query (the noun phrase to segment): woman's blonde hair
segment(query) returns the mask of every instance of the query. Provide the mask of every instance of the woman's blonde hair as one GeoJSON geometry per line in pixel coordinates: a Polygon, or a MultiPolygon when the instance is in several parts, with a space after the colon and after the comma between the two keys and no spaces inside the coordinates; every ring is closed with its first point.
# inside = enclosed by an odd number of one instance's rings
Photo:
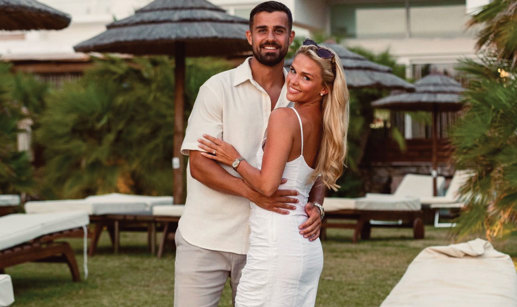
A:
{"type": "Polygon", "coordinates": [[[349,95],[346,83],[345,76],[339,56],[332,50],[327,48],[334,56],[328,59],[319,57],[316,52],[320,47],[313,45],[303,45],[297,51],[295,57],[299,54],[304,54],[320,65],[322,75],[323,83],[328,89],[328,94],[322,97],[323,127],[323,135],[318,155],[317,162],[313,178],[321,176],[322,182],[330,189],[337,190],[339,187],[336,182],[342,174],[347,150],[347,137],[349,118],[349,95]]]}

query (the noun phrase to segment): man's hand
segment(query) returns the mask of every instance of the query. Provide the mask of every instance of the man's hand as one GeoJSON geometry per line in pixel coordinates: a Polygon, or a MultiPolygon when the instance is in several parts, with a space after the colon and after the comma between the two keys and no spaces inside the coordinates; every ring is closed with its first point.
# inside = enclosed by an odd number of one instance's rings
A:
{"type": "Polygon", "coordinates": [[[300,234],[312,241],[316,240],[319,236],[322,222],[320,216],[320,211],[318,207],[314,206],[312,202],[310,202],[305,205],[305,210],[309,217],[304,223],[299,226],[300,234]]]}
{"type": "Polygon", "coordinates": [[[296,203],[299,201],[295,198],[290,196],[295,196],[298,194],[296,190],[277,190],[271,197],[267,197],[257,193],[251,198],[249,198],[250,200],[263,209],[286,215],[290,212],[286,210],[293,210],[297,207],[288,204],[292,203],[296,203]]]}

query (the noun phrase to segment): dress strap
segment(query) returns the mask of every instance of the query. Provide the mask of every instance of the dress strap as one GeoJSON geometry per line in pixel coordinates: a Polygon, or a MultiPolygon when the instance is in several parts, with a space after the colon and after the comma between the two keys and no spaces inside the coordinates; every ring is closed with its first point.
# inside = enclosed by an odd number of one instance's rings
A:
{"type": "Polygon", "coordinates": [[[302,121],[300,116],[296,109],[294,107],[290,108],[293,110],[298,118],[299,124],[300,124],[301,140],[301,154],[303,157],[303,144],[304,140],[303,129],[302,121]]]}

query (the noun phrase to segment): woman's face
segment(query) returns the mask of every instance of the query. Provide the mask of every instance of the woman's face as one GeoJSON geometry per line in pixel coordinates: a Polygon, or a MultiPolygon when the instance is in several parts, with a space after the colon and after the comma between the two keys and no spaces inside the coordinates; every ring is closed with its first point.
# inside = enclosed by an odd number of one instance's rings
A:
{"type": "Polygon", "coordinates": [[[321,100],[321,96],[327,93],[327,89],[323,84],[321,68],[317,63],[307,56],[303,54],[298,54],[293,61],[287,77],[287,99],[290,101],[300,103],[304,103],[321,100]]]}

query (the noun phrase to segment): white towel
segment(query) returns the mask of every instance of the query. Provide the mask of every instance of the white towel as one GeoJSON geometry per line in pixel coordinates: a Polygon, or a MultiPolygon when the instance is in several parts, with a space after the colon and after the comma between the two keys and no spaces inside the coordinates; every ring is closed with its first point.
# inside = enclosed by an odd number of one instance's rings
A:
{"type": "Polygon", "coordinates": [[[500,307],[517,306],[517,274],[511,258],[507,255],[497,251],[488,241],[477,239],[468,242],[446,246],[427,247],[413,261],[402,278],[381,305],[383,307],[398,306],[423,306],[458,307],[465,306],[471,307],[480,306],[500,307]]]}

